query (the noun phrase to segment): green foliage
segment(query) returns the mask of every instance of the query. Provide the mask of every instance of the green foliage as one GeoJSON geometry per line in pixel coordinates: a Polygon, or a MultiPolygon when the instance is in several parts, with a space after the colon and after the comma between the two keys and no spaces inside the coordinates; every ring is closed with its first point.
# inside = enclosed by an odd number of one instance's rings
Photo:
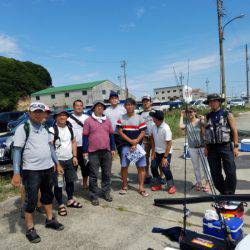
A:
{"type": "Polygon", "coordinates": [[[40,65],[29,62],[23,62],[10,58],[0,56],[0,107],[0,111],[9,111],[15,109],[17,103],[19,99],[27,96],[34,92],[41,90],[48,87],[52,85],[52,81],[51,77],[49,73],[45,68],[40,65]]]}
{"type": "Polygon", "coordinates": [[[182,132],[180,128],[179,129],[180,112],[181,109],[173,109],[175,110],[167,111],[165,115],[165,119],[166,123],[170,126],[173,136],[173,139],[175,139],[182,136],[182,132]]]}

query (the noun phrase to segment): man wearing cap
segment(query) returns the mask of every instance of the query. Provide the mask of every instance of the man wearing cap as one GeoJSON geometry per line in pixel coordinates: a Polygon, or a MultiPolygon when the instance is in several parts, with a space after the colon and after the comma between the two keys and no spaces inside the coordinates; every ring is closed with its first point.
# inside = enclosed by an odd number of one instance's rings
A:
{"type": "MultiPolygon", "coordinates": [[[[83,189],[88,189],[88,187],[89,165],[85,162],[88,162],[83,158],[82,149],[82,139],[83,127],[84,123],[89,116],[85,114],[83,114],[84,105],[82,101],[80,100],[75,100],[73,103],[73,107],[74,111],[67,120],[72,124],[72,129],[73,129],[77,144],[77,156],[78,164],[81,168],[82,180],[83,178],[82,183],[83,189]]],[[[78,166],[75,166],[76,171],[78,166]]]]}
{"type": "Polygon", "coordinates": [[[99,170],[99,167],[101,167],[102,175],[102,195],[105,200],[111,203],[113,199],[110,194],[111,188],[111,170],[112,158],[115,153],[115,145],[112,125],[109,119],[104,115],[105,105],[102,101],[95,101],[92,107],[92,115],[85,121],[83,129],[83,156],[89,158],[90,171],[89,180],[89,187],[91,202],[94,206],[99,205],[98,194],[98,187],[97,182],[99,170]]]}
{"type": "Polygon", "coordinates": [[[32,243],[38,243],[41,239],[34,228],[33,213],[36,207],[38,198],[38,191],[40,188],[41,194],[41,202],[44,204],[47,216],[45,225],[47,228],[51,228],[58,231],[64,228],[53,216],[52,211],[53,192],[52,191],[53,184],[54,166],[55,164],[57,172],[62,174],[63,170],[57,158],[52,144],[51,143],[51,137],[46,129],[42,124],[45,118],[45,105],[42,103],[31,103],[29,110],[29,119],[26,123],[19,126],[16,131],[14,137],[13,162],[13,167],[14,173],[12,181],[13,186],[18,187],[20,186],[20,168],[22,164],[22,179],[25,189],[26,194],[24,207],[26,228],[27,228],[26,235],[27,239],[32,243]]]}
{"type": "Polygon", "coordinates": [[[211,174],[214,184],[216,188],[220,193],[225,195],[234,194],[235,192],[237,182],[236,175],[236,168],[235,159],[238,155],[238,134],[235,120],[232,114],[228,111],[222,108],[221,105],[226,99],[222,98],[217,94],[211,94],[207,96],[207,100],[203,103],[210,106],[212,112],[206,113],[205,130],[205,140],[206,144],[205,153],[208,158],[211,174]],[[225,174],[225,180],[222,173],[222,172],[222,167],[225,174]]]}
{"type": "MultiPolygon", "coordinates": [[[[62,176],[65,180],[66,185],[65,189],[67,194],[67,207],[78,208],[82,208],[82,205],[78,202],[75,201],[73,197],[74,193],[74,183],[77,179],[77,175],[74,166],[78,166],[77,153],[77,147],[75,135],[74,135],[71,123],[67,120],[69,116],[68,112],[63,109],[59,108],[55,114],[54,118],[56,122],[53,127],[49,129],[53,137],[53,142],[58,160],[63,168],[64,172],[63,176],[62,176]]],[[[55,174],[55,180],[54,193],[58,206],[58,214],[61,216],[66,216],[67,212],[65,206],[63,202],[62,191],[62,187],[59,187],[58,183],[58,179],[59,175],[55,174]]]]}
{"type": "Polygon", "coordinates": [[[121,105],[119,103],[119,97],[118,93],[112,90],[111,90],[109,98],[109,103],[110,101],[111,106],[107,108],[104,112],[104,113],[110,120],[112,124],[112,127],[114,131],[115,144],[119,155],[120,157],[120,151],[122,144],[122,139],[118,133],[118,131],[116,127],[118,119],[124,114],[126,113],[126,112],[125,108],[121,105]]]}
{"type": "Polygon", "coordinates": [[[149,172],[150,162],[150,155],[151,149],[152,147],[150,138],[151,130],[154,124],[152,117],[148,114],[152,111],[152,104],[151,97],[148,95],[146,95],[142,97],[142,103],[143,111],[139,113],[143,119],[146,124],[147,124],[147,128],[145,132],[145,137],[144,135],[143,142],[144,148],[146,152],[146,157],[147,165],[145,169],[146,174],[144,183],[146,184],[150,184],[151,180],[151,176],[149,172]]]}
{"type": "Polygon", "coordinates": [[[154,124],[151,131],[152,154],[151,159],[152,159],[151,166],[151,171],[154,177],[153,184],[150,190],[155,191],[162,190],[162,186],[161,179],[158,169],[160,166],[165,176],[167,184],[167,190],[169,194],[175,194],[176,190],[173,179],[173,176],[170,168],[171,164],[172,152],[172,133],[170,128],[168,124],[164,122],[164,115],[163,111],[159,110],[154,110],[150,112],[150,116],[153,118],[154,124]]]}

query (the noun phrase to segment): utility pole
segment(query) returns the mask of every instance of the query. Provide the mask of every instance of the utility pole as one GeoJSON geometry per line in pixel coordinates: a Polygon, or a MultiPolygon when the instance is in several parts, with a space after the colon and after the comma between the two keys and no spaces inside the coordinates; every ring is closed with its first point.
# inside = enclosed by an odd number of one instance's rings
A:
{"type": "Polygon", "coordinates": [[[182,72],[181,72],[179,77],[180,81],[180,85],[184,85],[183,84],[184,77],[182,72]]]}
{"type": "Polygon", "coordinates": [[[223,15],[222,10],[222,2],[221,0],[217,0],[217,7],[218,23],[219,41],[220,60],[220,93],[223,98],[226,98],[226,92],[225,77],[224,60],[223,43],[223,35],[222,18],[223,15]]]}
{"type": "Polygon", "coordinates": [[[121,63],[121,68],[123,68],[123,74],[125,85],[125,94],[127,100],[128,97],[128,89],[127,84],[126,69],[127,63],[124,59],[121,63]]]}
{"type": "Polygon", "coordinates": [[[246,92],[247,96],[247,103],[249,103],[249,72],[248,57],[248,47],[246,43],[245,47],[246,63],[246,84],[247,94],[246,92]]]}
{"type": "Polygon", "coordinates": [[[208,95],[209,93],[209,82],[208,77],[205,82],[206,86],[206,91],[208,95]]]}

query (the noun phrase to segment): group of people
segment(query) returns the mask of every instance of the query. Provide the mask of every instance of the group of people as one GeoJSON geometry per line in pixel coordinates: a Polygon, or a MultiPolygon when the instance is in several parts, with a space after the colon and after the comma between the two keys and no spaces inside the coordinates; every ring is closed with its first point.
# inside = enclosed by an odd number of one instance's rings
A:
{"type": "MultiPolygon", "coordinates": [[[[138,169],[138,194],[145,198],[149,195],[144,186],[146,184],[151,184],[151,191],[163,190],[164,184],[168,185],[166,191],[170,194],[174,194],[176,190],[171,169],[171,160],[173,151],[172,144],[172,132],[165,120],[164,112],[160,110],[153,110],[151,96],[142,96],[143,111],[138,114],[135,111],[137,105],[135,100],[131,98],[126,99],[123,107],[119,103],[119,96],[115,91],[111,91],[109,99],[110,107],[106,108],[104,101],[95,101],[92,106],[90,116],[83,113],[84,105],[81,100],[74,101],[73,106],[74,111],[71,115],[65,109],[58,109],[54,115],[55,122],[52,128],[47,128],[44,124],[50,111],[44,103],[31,103],[29,107],[29,120],[18,127],[14,135],[13,152],[13,166],[14,172],[12,183],[15,187],[24,186],[25,196],[23,207],[26,226],[26,236],[30,242],[36,243],[41,240],[34,227],[33,213],[38,206],[39,200],[44,206],[47,218],[45,223],[46,227],[56,230],[63,230],[64,226],[56,220],[52,212],[52,204],[54,197],[58,206],[58,215],[67,216],[67,208],[82,208],[81,204],[74,199],[74,183],[77,179],[77,169],[80,165],[82,177],[82,189],[89,189],[90,199],[93,206],[99,205],[99,196],[108,202],[112,202],[111,189],[111,173],[112,161],[117,151],[121,165],[121,188],[118,194],[125,195],[128,191],[128,170],[131,161],[128,155],[134,152],[140,152],[134,164],[138,169]],[[97,182],[100,168],[101,168],[101,194],[99,191],[97,182]],[[64,182],[68,201],[63,202],[63,188],[64,182]]],[[[190,152],[196,179],[196,191],[203,190],[209,193],[209,180],[210,172],[205,172],[206,182],[202,187],[201,174],[202,163],[209,164],[212,178],[217,189],[223,194],[229,194],[234,193],[236,186],[236,170],[234,158],[238,153],[237,132],[233,116],[220,107],[223,100],[218,95],[209,96],[207,101],[212,110],[206,117],[197,117],[196,109],[189,109],[181,113],[180,128],[187,131],[190,152]],[[222,165],[226,175],[225,181],[222,173],[222,165]]]]}

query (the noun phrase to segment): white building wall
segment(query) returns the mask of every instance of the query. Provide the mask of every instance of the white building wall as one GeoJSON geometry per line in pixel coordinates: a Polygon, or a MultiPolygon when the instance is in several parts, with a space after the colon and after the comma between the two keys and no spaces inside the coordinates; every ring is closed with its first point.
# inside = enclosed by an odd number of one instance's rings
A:
{"type": "MultiPolygon", "coordinates": [[[[51,96],[54,93],[45,95],[39,95],[40,99],[39,101],[44,103],[50,107],[50,108],[62,106],[72,107],[73,102],[78,99],[82,100],[85,106],[86,105],[92,105],[92,103],[96,100],[107,100],[109,99],[109,95],[111,90],[118,91],[120,92],[120,96],[119,94],[120,99],[125,99],[126,93],[125,95],[125,90],[122,89],[117,85],[109,81],[106,81],[102,83],[92,88],[93,89],[85,90],[67,91],[59,93],[55,93],[55,99],[52,99],[51,96]],[[87,91],[87,95],[83,95],[83,91],[87,91]],[[69,97],[65,97],[65,93],[69,93],[69,97]]],[[[32,102],[37,101],[36,96],[32,96],[31,99],[32,102]]],[[[135,98],[133,95],[129,94],[129,96],[135,98]]]]}
{"type": "Polygon", "coordinates": [[[182,91],[183,86],[176,86],[172,87],[160,88],[154,89],[154,94],[155,98],[159,99],[162,102],[166,101],[170,101],[172,99],[182,99],[183,96],[182,91]]]}

